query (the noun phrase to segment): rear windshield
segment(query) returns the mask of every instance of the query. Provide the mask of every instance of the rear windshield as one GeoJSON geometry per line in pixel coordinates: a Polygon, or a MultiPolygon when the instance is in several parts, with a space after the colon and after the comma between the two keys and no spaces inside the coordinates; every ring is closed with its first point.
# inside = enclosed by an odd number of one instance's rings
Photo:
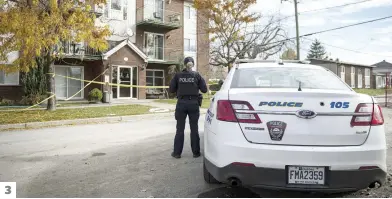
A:
{"type": "Polygon", "coordinates": [[[344,90],[350,90],[339,78],[327,70],[319,69],[304,68],[272,67],[258,68],[241,68],[236,71],[235,72],[231,86],[233,88],[299,88],[299,82],[301,82],[301,88],[308,89],[321,89],[344,90]]]}

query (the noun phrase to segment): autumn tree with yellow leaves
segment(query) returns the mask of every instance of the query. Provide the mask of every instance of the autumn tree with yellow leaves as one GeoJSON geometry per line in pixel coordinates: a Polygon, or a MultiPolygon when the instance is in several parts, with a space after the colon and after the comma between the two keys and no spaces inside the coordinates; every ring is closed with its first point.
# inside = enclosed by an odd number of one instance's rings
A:
{"type": "Polygon", "coordinates": [[[227,67],[229,71],[237,58],[244,59],[244,58],[255,59],[260,55],[264,59],[279,52],[285,44],[284,42],[278,42],[282,39],[287,37],[280,25],[279,20],[276,20],[274,16],[268,18],[267,23],[260,23],[261,19],[267,19],[260,14],[250,12],[249,8],[258,2],[255,0],[194,0],[194,7],[206,15],[207,21],[209,25],[207,32],[210,36],[211,44],[210,49],[210,66],[227,67]]]}
{"type": "MultiPolygon", "coordinates": [[[[0,69],[10,72],[18,70],[24,72],[37,66],[36,58],[43,60],[44,70],[47,75],[47,87],[49,96],[54,94],[54,78],[51,74],[54,70],[54,62],[62,57],[62,52],[55,47],[62,41],[86,42],[92,48],[99,51],[107,50],[108,46],[106,39],[111,34],[108,26],[95,26],[96,15],[93,11],[93,5],[105,4],[107,0],[4,0],[0,0],[0,60],[7,61],[7,54],[14,51],[19,51],[19,57],[13,64],[14,68],[4,65],[0,65],[0,69]]],[[[55,110],[56,106],[56,101],[54,97],[48,100],[48,110],[55,110]]]]}
{"type": "Polygon", "coordinates": [[[257,0],[194,0],[194,7],[205,14],[209,24],[207,31],[207,33],[211,35],[211,40],[212,44],[211,49],[211,65],[231,67],[237,57],[233,49],[235,42],[247,39],[246,38],[246,31],[243,31],[248,25],[258,20],[260,16],[248,12],[249,6],[256,4],[257,0]]]}

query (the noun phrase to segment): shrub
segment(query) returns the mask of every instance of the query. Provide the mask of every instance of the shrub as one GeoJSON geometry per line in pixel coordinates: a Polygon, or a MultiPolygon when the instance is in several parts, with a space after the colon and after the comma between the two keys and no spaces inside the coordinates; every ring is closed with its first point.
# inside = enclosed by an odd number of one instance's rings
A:
{"type": "Polygon", "coordinates": [[[44,60],[41,58],[36,58],[36,62],[37,66],[35,67],[30,67],[30,68],[29,72],[23,73],[21,76],[21,80],[23,87],[24,94],[27,96],[34,95],[45,95],[47,90],[46,80],[46,76],[44,70],[44,60]]]}
{"type": "Polygon", "coordinates": [[[9,106],[14,104],[14,101],[12,100],[4,99],[0,99],[0,106],[9,106]]]}
{"type": "Polygon", "coordinates": [[[48,97],[46,95],[36,94],[30,94],[28,95],[23,96],[21,101],[20,102],[21,105],[33,105],[37,104],[46,98],[48,97]]]}
{"type": "Polygon", "coordinates": [[[211,80],[211,78],[208,82],[208,84],[218,84],[219,80],[215,79],[211,80]]]}
{"type": "Polygon", "coordinates": [[[221,85],[219,84],[214,84],[210,85],[209,89],[212,91],[219,91],[221,87],[221,85]]]}
{"type": "Polygon", "coordinates": [[[91,102],[97,102],[102,100],[103,96],[103,94],[101,90],[97,88],[95,88],[89,92],[88,96],[88,100],[91,102]]]}

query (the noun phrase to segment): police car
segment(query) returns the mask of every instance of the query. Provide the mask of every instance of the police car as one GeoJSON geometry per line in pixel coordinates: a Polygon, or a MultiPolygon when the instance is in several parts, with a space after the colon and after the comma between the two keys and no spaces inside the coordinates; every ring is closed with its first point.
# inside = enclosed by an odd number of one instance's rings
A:
{"type": "Polygon", "coordinates": [[[339,192],[354,191],[373,186],[377,183],[382,184],[385,180],[387,168],[386,163],[386,143],[382,110],[373,97],[363,94],[358,94],[348,85],[328,69],[301,61],[280,61],[238,60],[228,75],[220,90],[216,93],[206,114],[204,130],[204,180],[209,183],[227,183],[233,186],[243,186],[259,188],[286,189],[304,191],[339,192]]]}

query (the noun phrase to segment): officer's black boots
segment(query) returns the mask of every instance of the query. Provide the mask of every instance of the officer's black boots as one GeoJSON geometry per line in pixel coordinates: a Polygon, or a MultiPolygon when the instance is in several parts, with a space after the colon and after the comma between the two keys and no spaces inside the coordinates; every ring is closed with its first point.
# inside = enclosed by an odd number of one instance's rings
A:
{"type": "Polygon", "coordinates": [[[201,153],[196,153],[198,154],[193,154],[193,157],[196,158],[200,157],[201,155],[201,153]]]}
{"type": "Polygon", "coordinates": [[[181,158],[181,155],[178,155],[173,152],[172,152],[171,156],[177,159],[181,158]]]}

